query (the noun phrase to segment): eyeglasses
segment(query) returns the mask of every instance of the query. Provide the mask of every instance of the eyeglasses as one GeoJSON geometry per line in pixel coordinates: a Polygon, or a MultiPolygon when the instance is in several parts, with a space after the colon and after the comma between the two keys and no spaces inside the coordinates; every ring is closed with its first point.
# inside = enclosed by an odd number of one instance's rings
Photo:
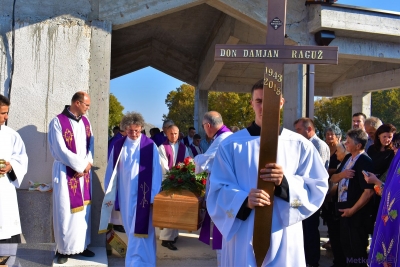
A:
{"type": "Polygon", "coordinates": [[[202,128],[204,129],[204,125],[206,124],[210,124],[207,122],[202,124],[202,128]]]}
{"type": "Polygon", "coordinates": [[[79,102],[84,104],[86,107],[90,107],[90,104],[87,104],[82,101],[78,100],[79,102]]]}

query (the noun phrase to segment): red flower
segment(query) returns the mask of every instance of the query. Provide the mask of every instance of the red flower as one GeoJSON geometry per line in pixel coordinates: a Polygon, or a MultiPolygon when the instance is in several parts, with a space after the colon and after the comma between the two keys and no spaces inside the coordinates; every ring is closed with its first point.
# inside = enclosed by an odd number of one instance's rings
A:
{"type": "Polygon", "coordinates": [[[183,172],[187,172],[187,168],[185,167],[184,167],[180,170],[183,172]]]}
{"type": "Polygon", "coordinates": [[[190,157],[186,157],[184,160],[184,164],[187,165],[189,165],[191,157],[190,159],[190,157]]]}
{"type": "Polygon", "coordinates": [[[193,167],[192,172],[195,172],[195,168],[194,169],[193,167]]]}
{"type": "Polygon", "coordinates": [[[179,178],[178,181],[178,183],[183,183],[183,179],[179,178]]]}
{"type": "Polygon", "coordinates": [[[170,175],[169,179],[171,180],[171,181],[175,179],[175,175],[170,175]]]}
{"type": "Polygon", "coordinates": [[[180,165],[176,165],[175,167],[177,170],[181,169],[181,166],[180,165]]]}
{"type": "Polygon", "coordinates": [[[202,181],[201,181],[203,185],[206,185],[207,184],[207,180],[206,179],[202,179],[202,181]]]}

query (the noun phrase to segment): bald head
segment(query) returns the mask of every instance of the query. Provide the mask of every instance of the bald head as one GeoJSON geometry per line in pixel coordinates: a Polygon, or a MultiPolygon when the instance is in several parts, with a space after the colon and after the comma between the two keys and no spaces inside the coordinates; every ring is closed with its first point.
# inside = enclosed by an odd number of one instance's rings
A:
{"type": "Polygon", "coordinates": [[[203,118],[203,122],[205,121],[209,123],[210,123],[211,127],[218,127],[223,125],[223,122],[221,114],[216,111],[210,111],[205,113],[203,118]]]}

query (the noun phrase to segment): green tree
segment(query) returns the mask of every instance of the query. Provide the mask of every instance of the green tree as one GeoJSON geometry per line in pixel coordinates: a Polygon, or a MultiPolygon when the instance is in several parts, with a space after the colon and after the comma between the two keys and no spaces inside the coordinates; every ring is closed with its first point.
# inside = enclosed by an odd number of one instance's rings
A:
{"type": "Polygon", "coordinates": [[[392,123],[400,132],[400,113],[396,111],[400,108],[400,89],[393,89],[389,90],[373,92],[372,94],[371,115],[379,118],[385,123],[392,123]]]}
{"type": "MultiPolygon", "coordinates": [[[[214,110],[220,113],[226,125],[231,126],[235,125],[241,128],[246,127],[254,118],[254,113],[249,103],[251,98],[250,93],[238,93],[216,92],[210,92],[208,95],[208,110],[214,110]]],[[[186,129],[191,126],[193,126],[194,120],[194,104],[195,88],[187,84],[182,84],[181,86],[167,95],[165,102],[168,107],[169,111],[167,115],[163,114],[163,119],[172,119],[180,129],[186,129]]]]}
{"type": "Polygon", "coordinates": [[[109,101],[109,119],[108,123],[109,133],[111,133],[113,127],[118,126],[124,114],[123,113],[124,108],[115,96],[111,93],[110,92],[109,101]]]}
{"type": "Polygon", "coordinates": [[[183,84],[175,90],[170,92],[167,96],[165,102],[169,110],[168,115],[163,114],[163,119],[169,119],[173,120],[176,125],[184,132],[190,127],[193,126],[194,120],[194,102],[195,90],[193,86],[187,84],[183,84]]]}
{"type": "Polygon", "coordinates": [[[344,133],[351,128],[352,122],[352,100],[351,96],[343,96],[345,97],[329,98],[324,97],[314,102],[314,120],[316,131],[320,138],[324,138],[323,134],[324,130],[328,125],[333,124],[337,125],[342,131],[344,133]]]}

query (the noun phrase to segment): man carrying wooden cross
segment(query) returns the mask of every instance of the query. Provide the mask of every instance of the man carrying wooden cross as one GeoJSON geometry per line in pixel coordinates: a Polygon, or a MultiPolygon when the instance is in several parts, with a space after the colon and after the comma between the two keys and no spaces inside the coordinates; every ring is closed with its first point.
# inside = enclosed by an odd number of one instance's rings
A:
{"type": "MultiPolygon", "coordinates": [[[[257,266],[253,250],[254,208],[270,205],[271,201],[270,196],[263,190],[257,188],[258,179],[275,183],[270,247],[261,266],[306,266],[304,254],[302,225],[301,221],[313,214],[322,204],[328,188],[327,180],[328,174],[313,144],[298,134],[281,127],[278,143],[277,163],[265,164],[258,176],[258,159],[260,148],[260,136],[262,120],[263,100],[263,89],[264,81],[261,80],[253,86],[251,104],[255,113],[255,121],[248,127],[226,138],[220,145],[215,158],[210,179],[210,190],[207,199],[207,208],[211,218],[223,235],[221,266],[257,266]]],[[[284,101],[282,97],[279,106],[283,106],[284,101]]]]}

